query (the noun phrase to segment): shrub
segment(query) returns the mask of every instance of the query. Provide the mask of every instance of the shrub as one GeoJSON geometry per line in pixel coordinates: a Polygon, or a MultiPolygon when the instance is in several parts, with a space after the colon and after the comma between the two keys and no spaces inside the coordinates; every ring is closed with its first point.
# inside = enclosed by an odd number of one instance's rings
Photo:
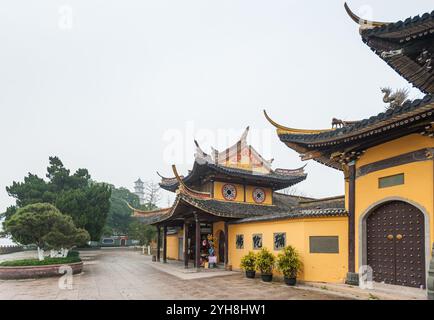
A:
{"type": "Polygon", "coordinates": [[[248,271],[255,271],[256,267],[256,255],[254,252],[250,251],[248,254],[242,257],[240,266],[243,270],[248,271]]]}
{"type": "Polygon", "coordinates": [[[276,265],[278,270],[287,278],[295,278],[300,271],[302,267],[302,263],[298,254],[295,248],[291,246],[286,246],[283,250],[278,256],[276,265]]]}
{"type": "Polygon", "coordinates": [[[272,272],[275,262],[275,257],[268,249],[264,248],[262,248],[260,252],[257,254],[256,259],[256,269],[260,271],[261,271],[262,274],[272,274],[272,272]]]}
{"type": "Polygon", "coordinates": [[[80,254],[79,251],[74,250],[70,250],[67,255],[67,257],[72,257],[70,258],[75,257],[79,257],[80,254]]]}

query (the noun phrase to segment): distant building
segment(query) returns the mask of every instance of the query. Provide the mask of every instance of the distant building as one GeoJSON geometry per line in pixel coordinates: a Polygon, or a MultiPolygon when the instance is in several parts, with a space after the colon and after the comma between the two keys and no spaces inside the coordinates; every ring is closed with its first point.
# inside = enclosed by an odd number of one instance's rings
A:
{"type": "Polygon", "coordinates": [[[139,199],[141,205],[145,203],[144,194],[144,185],[143,180],[142,182],[140,178],[138,180],[134,182],[134,194],[136,194],[139,198],[139,199]]]}

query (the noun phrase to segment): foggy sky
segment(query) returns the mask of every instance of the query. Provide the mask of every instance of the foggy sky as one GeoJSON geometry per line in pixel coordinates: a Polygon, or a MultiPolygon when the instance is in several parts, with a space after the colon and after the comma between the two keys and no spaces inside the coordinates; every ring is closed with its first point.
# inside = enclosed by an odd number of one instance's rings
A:
{"type": "MultiPolygon", "coordinates": [[[[193,138],[202,139],[204,150],[208,151],[212,144],[221,149],[235,141],[247,125],[251,128],[251,144],[267,158],[275,158],[274,167],[295,168],[303,165],[297,154],[280,142],[272,127],[263,117],[262,110],[266,109],[278,123],[297,128],[329,128],[333,117],[356,121],[377,114],[384,109],[380,87],[389,86],[396,88],[411,86],[361,42],[356,24],[344,13],[343,1],[235,0],[208,1],[120,0],[19,1],[3,0],[0,5],[0,135],[1,139],[0,176],[0,212],[15,202],[4,189],[14,181],[21,181],[29,171],[44,178],[49,156],[56,155],[72,170],[82,167],[89,169],[93,179],[132,189],[135,179],[159,181],[155,171],[171,177],[170,164],[175,163],[184,175],[193,162],[193,138]],[[175,142],[166,140],[177,136],[183,154],[171,159],[168,151],[175,142]]],[[[350,6],[364,17],[382,21],[395,21],[433,10],[432,0],[406,1],[387,0],[379,1],[350,0],[350,6]]],[[[320,197],[344,194],[342,173],[311,161],[306,168],[309,177],[295,188],[304,195],[320,197]]],[[[169,193],[164,193],[160,205],[167,206],[169,193]]],[[[423,95],[417,90],[411,90],[412,99],[423,95]]]]}

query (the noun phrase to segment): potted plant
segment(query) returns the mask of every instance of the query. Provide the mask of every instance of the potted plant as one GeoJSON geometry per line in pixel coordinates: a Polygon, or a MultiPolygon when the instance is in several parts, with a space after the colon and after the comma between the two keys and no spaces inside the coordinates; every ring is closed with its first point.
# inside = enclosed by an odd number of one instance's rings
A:
{"type": "Polygon", "coordinates": [[[276,265],[278,270],[284,275],[284,280],[287,285],[294,286],[296,282],[297,273],[298,274],[302,267],[302,263],[300,259],[299,255],[295,248],[291,246],[286,246],[283,250],[278,256],[276,265]]]}
{"type": "Polygon", "coordinates": [[[267,282],[271,282],[272,280],[273,275],[272,273],[275,262],[275,257],[268,249],[264,248],[262,248],[260,252],[257,254],[256,259],[256,269],[260,271],[261,275],[262,281],[267,282]]]}
{"type": "Polygon", "coordinates": [[[254,252],[250,251],[248,254],[242,257],[240,266],[245,272],[247,278],[255,278],[256,260],[256,255],[254,252]]]}

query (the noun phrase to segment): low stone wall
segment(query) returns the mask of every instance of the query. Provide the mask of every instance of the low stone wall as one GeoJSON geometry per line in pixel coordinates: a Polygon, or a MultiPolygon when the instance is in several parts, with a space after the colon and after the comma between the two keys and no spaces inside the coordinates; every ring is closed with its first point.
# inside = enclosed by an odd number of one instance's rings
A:
{"type": "Polygon", "coordinates": [[[17,252],[23,251],[23,247],[22,246],[14,245],[10,245],[6,246],[0,246],[0,255],[3,254],[7,254],[17,252]]]}
{"type": "MultiPolygon", "coordinates": [[[[0,279],[4,280],[19,279],[30,279],[48,277],[60,276],[66,273],[64,270],[59,274],[59,269],[66,265],[45,265],[43,266],[24,266],[12,267],[0,266],[0,279]]],[[[83,262],[78,262],[76,263],[66,264],[72,268],[72,273],[75,274],[81,273],[83,268],[83,262]]]]}

